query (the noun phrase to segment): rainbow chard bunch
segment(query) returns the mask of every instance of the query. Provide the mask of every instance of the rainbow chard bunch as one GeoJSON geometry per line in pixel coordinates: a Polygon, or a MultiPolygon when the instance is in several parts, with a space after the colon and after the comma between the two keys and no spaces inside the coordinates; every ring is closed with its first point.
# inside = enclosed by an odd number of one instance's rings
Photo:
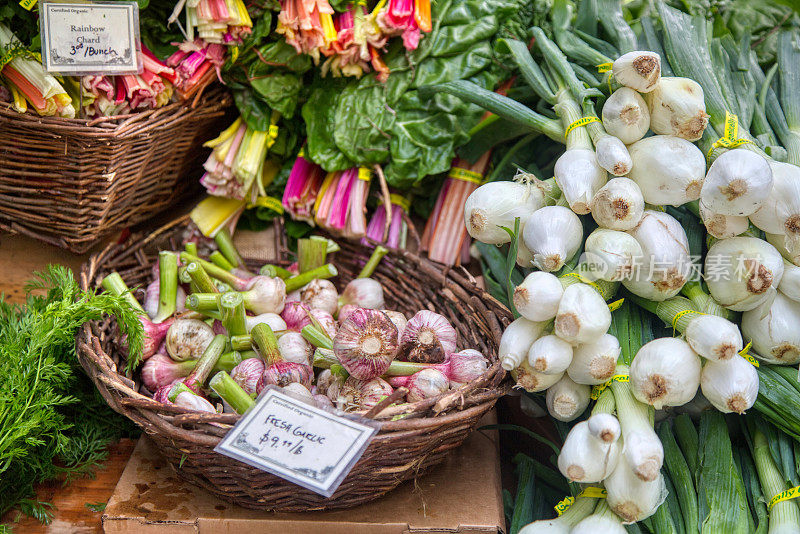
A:
{"type": "Polygon", "coordinates": [[[240,44],[245,36],[251,32],[253,24],[247,10],[245,3],[241,0],[179,0],[168,20],[169,25],[179,20],[181,10],[185,12],[185,27],[188,39],[193,41],[196,37],[208,43],[230,45],[234,46],[240,44]]]}

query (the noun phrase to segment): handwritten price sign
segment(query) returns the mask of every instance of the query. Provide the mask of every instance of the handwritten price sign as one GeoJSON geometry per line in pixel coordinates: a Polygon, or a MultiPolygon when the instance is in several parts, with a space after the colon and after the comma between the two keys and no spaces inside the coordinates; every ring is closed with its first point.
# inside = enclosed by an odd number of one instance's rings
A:
{"type": "Polygon", "coordinates": [[[40,20],[42,41],[42,58],[46,71],[64,74],[139,74],[142,69],[140,57],[138,6],[136,2],[118,1],[114,2],[72,3],[48,1],[42,3],[40,20]]]}
{"type": "Polygon", "coordinates": [[[331,496],[363,453],[380,425],[372,421],[356,420],[337,415],[302,402],[271,387],[263,392],[256,403],[228,433],[215,450],[220,453],[274,474],[325,496],[331,496]]]}

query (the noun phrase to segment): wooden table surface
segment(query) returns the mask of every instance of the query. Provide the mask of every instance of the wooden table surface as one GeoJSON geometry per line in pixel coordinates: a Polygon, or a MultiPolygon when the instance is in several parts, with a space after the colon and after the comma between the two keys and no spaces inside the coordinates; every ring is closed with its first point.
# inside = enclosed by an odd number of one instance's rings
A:
{"type": "MultiPolygon", "coordinates": [[[[93,511],[86,506],[100,503],[105,504],[110,497],[135,446],[135,441],[123,440],[111,448],[108,461],[94,479],[78,479],[66,486],[57,481],[42,485],[38,491],[39,498],[54,505],[54,520],[50,525],[44,526],[34,519],[22,517],[19,523],[14,523],[20,514],[12,511],[1,518],[3,523],[9,522],[13,527],[15,534],[93,534],[102,532],[101,511],[93,511]]],[[[0,279],[0,290],[10,302],[24,302],[25,298],[23,287],[30,278],[32,272],[44,269],[48,264],[57,263],[70,267],[77,276],[81,265],[89,255],[76,255],[22,236],[0,234],[0,264],[3,275],[0,279]]]]}

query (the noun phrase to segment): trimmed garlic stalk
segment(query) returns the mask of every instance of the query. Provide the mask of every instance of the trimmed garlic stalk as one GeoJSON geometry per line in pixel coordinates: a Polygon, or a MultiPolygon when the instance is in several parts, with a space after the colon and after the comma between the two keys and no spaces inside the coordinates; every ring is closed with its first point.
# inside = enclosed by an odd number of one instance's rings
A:
{"type": "Polygon", "coordinates": [[[607,444],[595,438],[589,431],[587,422],[583,421],[573,426],[566,438],[559,454],[557,462],[559,470],[569,481],[584,483],[600,482],[610,475],[615,469],[619,461],[619,454],[620,450],[617,443],[607,444]]]}
{"type": "Polygon", "coordinates": [[[202,354],[214,338],[215,336],[213,329],[204,322],[196,319],[176,319],[169,328],[165,340],[166,349],[172,359],[179,361],[183,361],[191,359],[199,359],[202,354]]]}
{"type": "Polygon", "coordinates": [[[577,384],[570,379],[568,375],[563,374],[562,378],[555,384],[546,390],[546,404],[550,415],[556,419],[561,421],[568,422],[573,420],[582,414],[589,404],[591,388],[589,386],[577,384]]]}
{"type": "Polygon", "coordinates": [[[712,212],[704,205],[701,197],[699,204],[699,210],[701,218],[708,233],[714,237],[721,239],[731,238],[743,233],[749,228],[749,219],[745,216],[736,216],[724,215],[712,212]]]}
{"type": "Polygon", "coordinates": [[[628,278],[633,274],[635,263],[641,261],[643,254],[642,247],[634,237],[624,232],[613,230],[598,228],[587,237],[584,247],[584,264],[590,277],[610,281],[619,281],[628,278]]]}
{"type": "Polygon", "coordinates": [[[733,311],[748,311],[773,298],[783,273],[783,260],[775,247],[760,239],[752,237],[734,237],[716,242],[709,250],[706,256],[704,274],[710,293],[719,304],[733,311]]]}
{"type": "Polygon", "coordinates": [[[639,401],[659,409],[665,406],[680,406],[690,401],[695,395],[700,384],[701,362],[699,357],[685,341],[677,338],[659,338],[645,344],[637,353],[630,367],[630,383],[633,394],[639,401]]]}
{"type": "Polygon", "coordinates": [[[625,86],[642,93],[646,93],[651,91],[655,88],[659,81],[661,76],[661,59],[658,53],[647,51],[632,51],[621,56],[613,62],[612,69],[612,73],[616,81],[625,86]]]}
{"type": "Polygon", "coordinates": [[[594,151],[587,148],[570,148],[556,161],[554,169],[554,177],[571,210],[578,214],[587,214],[590,210],[589,205],[595,194],[607,181],[607,173],[598,163],[594,151]]]}
{"type": "Polygon", "coordinates": [[[528,363],[535,371],[546,374],[563,374],[569,366],[572,360],[573,349],[571,345],[557,336],[551,334],[541,337],[533,342],[529,350],[527,359],[528,363]]]}
{"type": "Polygon", "coordinates": [[[799,267],[784,259],[784,272],[780,282],[778,285],[778,290],[785,296],[793,301],[800,302],[800,267],[799,267]]]}
{"type": "Polygon", "coordinates": [[[772,170],[773,182],[772,190],[759,209],[750,215],[751,222],[760,229],[771,234],[781,234],[785,236],[785,246],[792,257],[800,253],[800,168],[794,165],[780,162],[770,161],[769,164],[772,170]]]}
{"type": "Polygon", "coordinates": [[[758,395],[759,381],[756,368],[741,356],[737,355],[726,361],[709,361],[703,368],[701,376],[701,388],[703,395],[715,408],[724,413],[735,413],[742,414],[754,405],[758,395]]]}
{"type": "Polygon", "coordinates": [[[509,235],[501,227],[513,228],[516,217],[524,218],[527,214],[537,210],[545,205],[545,192],[535,184],[520,183],[508,181],[498,181],[485,184],[479,187],[469,195],[464,206],[464,218],[467,230],[471,237],[484,243],[493,244],[502,244],[510,241],[509,235]]]}
{"type": "Polygon", "coordinates": [[[406,386],[409,390],[407,397],[407,402],[415,402],[440,395],[449,390],[449,379],[440,371],[436,369],[424,369],[410,376],[406,386]]]}
{"type": "Polygon", "coordinates": [[[563,374],[545,374],[537,372],[530,366],[526,360],[523,360],[511,373],[516,382],[516,387],[522,388],[529,392],[533,393],[545,390],[552,386],[560,380],[563,374]]]}
{"type": "Polygon", "coordinates": [[[572,361],[566,372],[575,383],[590,385],[598,385],[604,383],[614,375],[617,360],[621,351],[619,341],[614,335],[605,333],[597,341],[581,344],[574,348],[572,361]]]}
{"type": "Polygon", "coordinates": [[[634,272],[632,277],[622,281],[623,285],[634,294],[653,301],[663,301],[678,294],[690,275],[692,267],[687,236],[681,224],[673,217],[663,212],[647,210],[638,225],[629,232],[641,245],[643,253],[641,264],[634,272]]]}
{"type": "MultiPolygon", "coordinates": [[[[628,462],[620,460],[611,475],[604,480],[604,485],[607,492],[607,505],[627,524],[641,521],[651,516],[664,501],[667,495],[666,485],[663,476],[657,472],[655,477],[648,481],[641,480],[631,468],[628,462]]],[[[625,443],[625,447],[630,447],[629,443],[625,443]]]]}
{"type": "Polygon", "coordinates": [[[770,166],[764,157],[746,149],[734,149],[724,153],[715,160],[709,168],[701,190],[701,203],[709,212],[729,216],[747,216],[755,212],[769,196],[773,185],[773,176],[770,166]]]}
{"type": "Polygon", "coordinates": [[[742,333],[744,337],[751,340],[753,349],[761,359],[770,363],[782,365],[796,365],[800,360],[800,303],[789,299],[779,291],[765,316],[760,307],[743,313],[741,324],[742,333]]]}
{"type": "Polygon", "coordinates": [[[313,353],[313,347],[303,338],[302,334],[294,332],[287,332],[277,339],[277,343],[278,349],[282,357],[286,361],[306,365],[310,365],[310,359],[313,353]]]}
{"type": "Polygon", "coordinates": [[[340,299],[340,305],[353,304],[366,309],[377,310],[387,307],[385,306],[383,289],[380,283],[371,278],[357,278],[348,283],[340,299]]]}
{"type": "Polygon", "coordinates": [[[421,310],[411,319],[407,323],[400,342],[402,356],[408,361],[419,363],[442,363],[448,355],[456,351],[457,333],[444,316],[428,310],[421,310]]]}
{"type": "Polygon", "coordinates": [[[546,321],[554,318],[557,312],[559,303],[563,294],[563,286],[556,276],[550,273],[539,271],[534,271],[527,275],[523,282],[514,289],[513,302],[518,313],[523,317],[531,321],[546,321]]]}
{"type": "Polygon", "coordinates": [[[691,141],[696,141],[700,139],[708,123],[709,116],[706,112],[703,89],[697,82],[688,78],[674,77],[662,77],[652,90],[645,95],[650,113],[650,127],[655,134],[672,135],[691,141]]]}
{"type": "Polygon", "coordinates": [[[523,234],[523,239],[526,246],[534,255],[533,264],[541,270],[550,272],[559,270],[579,249],[583,239],[583,229],[579,218],[570,209],[560,206],[546,206],[528,215],[526,219],[523,234]]]}
{"type": "Polygon", "coordinates": [[[498,356],[501,362],[502,368],[507,371],[511,371],[519,366],[521,362],[525,359],[531,346],[536,339],[541,336],[547,323],[545,322],[533,322],[523,317],[519,317],[507,326],[502,336],[498,350],[498,356]]]}
{"type": "Polygon", "coordinates": [[[725,361],[735,357],[743,347],[743,341],[738,326],[724,318],[713,315],[700,315],[691,320],[685,330],[684,334],[687,342],[696,353],[709,360],[718,361],[725,361]]]}
{"type": "Polygon", "coordinates": [[[639,93],[627,87],[621,87],[608,97],[602,109],[602,122],[606,131],[628,145],[640,140],[647,133],[650,123],[650,114],[646,103],[639,93]]]}
{"type": "Polygon", "coordinates": [[[644,212],[644,199],[639,185],[634,181],[628,178],[613,178],[597,191],[591,202],[590,207],[592,216],[600,227],[624,231],[633,229],[640,221],[644,212]]]}
{"type": "Polygon", "coordinates": [[[633,161],[633,167],[628,176],[638,184],[642,192],[645,202],[655,205],[668,205],[679,206],[699,198],[705,175],[706,165],[704,154],[691,142],[675,136],[657,135],[642,139],[629,147],[629,152],[633,161]]]}
{"type": "Polygon", "coordinates": [[[555,320],[554,333],[562,339],[574,345],[594,342],[606,333],[611,323],[611,314],[605,302],[598,292],[589,285],[581,283],[575,283],[566,288],[562,297],[555,320]]]}
{"type": "Polygon", "coordinates": [[[339,295],[333,283],[328,280],[322,279],[315,279],[301,289],[300,294],[301,301],[311,309],[321,309],[332,315],[335,314],[338,308],[338,301],[339,295]]]}
{"type": "Polygon", "coordinates": [[[353,312],[341,326],[333,342],[333,349],[336,356],[343,366],[354,378],[362,380],[370,380],[381,375],[386,371],[398,352],[399,347],[398,342],[397,329],[388,317],[380,311],[362,308],[353,312]]]}

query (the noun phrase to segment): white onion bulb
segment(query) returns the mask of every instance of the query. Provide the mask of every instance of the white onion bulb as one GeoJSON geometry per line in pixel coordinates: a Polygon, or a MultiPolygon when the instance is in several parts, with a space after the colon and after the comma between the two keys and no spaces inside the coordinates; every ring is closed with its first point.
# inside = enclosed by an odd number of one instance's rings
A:
{"type": "Polygon", "coordinates": [[[611,323],[611,314],[604,300],[597,291],[587,284],[577,283],[567,286],[561,299],[555,321],[554,333],[564,340],[574,345],[596,341],[607,331],[611,323]]]}
{"type": "Polygon", "coordinates": [[[552,386],[560,380],[563,374],[547,374],[536,372],[527,362],[527,360],[523,360],[517,368],[511,371],[512,376],[516,382],[516,387],[522,388],[529,392],[533,393],[546,390],[552,386]]]}
{"type": "Polygon", "coordinates": [[[796,302],[800,302],[800,267],[799,267],[784,259],[784,272],[778,287],[779,291],[788,298],[796,302]]]}
{"type": "Polygon", "coordinates": [[[573,349],[573,359],[567,371],[571,379],[577,383],[589,385],[596,385],[604,383],[614,375],[617,360],[621,351],[619,341],[614,335],[605,333],[597,341],[581,344],[573,349]]]}
{"type": "Polygon", "coordinates": [[[767,313],[762,319],[762,309],[758,308],[743,313],[741,325],[743,335],[752,342],[752,347],[762,360],[772,363],[784,365],[796,365],[800,360],[800,304],[790,299],[778,292],[767,313]]]}
{"type": "Polygon", "coordinates": [[[567,151],[559,157],[554,166],[554,174],[555,180],[562,192],[569,206],[576,214],[587,214],[590,210],[589,205],[596,192],[607,182],[607,172],[598,164],[594,150],[580,148],[576,148],[567,151]]]}
{"type": "Polygon", "coordinates": [[[785,235],[785,244],[786,248],[792,256],[800,252],[800,167],[790,164],[780,162],[770,161],[769,164],[772,170],[773,186],[769,195],[758,210],[749,216],[754,225],[768,233],[785,235]]]}
{"type": "Polygon", "coordinates": [[[625,144],[619,139],[610,135],[605,135],[595,142],[595,155],[598,165],[614,176],[623,176],[630,172],[632,165],[632,160],[625,144]]]}
{"type": "Polygon", "coordinates": [[[728,360],[736,356],[743,347],[743,342],[741,334],[737,325],[722,317],[711,315],[700,315],[690,321],[684,333],[687,341],[695,352],[706,359],[715,361],[728,360]]]}
{"type": "Polygon", "coordinates": [[[607,492],[607,502],[610,508],[627,524],[643,520],[653,515],[666,498],[667,492],[664,477],[660,473],[653,481],[643,481],[636,475],[627,462],[619,461],[611,475],[604,480],[604,485],[607,492]]]}
{"type": "Polygon", "coordinates": [[[634,237],[624,232],[613,230],[598,228],[587,237],[584,247],[584,259],[582,263],[588,271],[588,275],[595,279],[600,279],[610,281],[618,281],[628,278],[632,275],[636,262],[641,262],[643,255],[642,247],[634,237]]]}
{"type": "Polygon", "coordinates": [[[658,338],[644,345],[637,353],[630,367],[630,383],[633,394],[640,402],[651,405],[658,409],[667,406],[680,406],[690,401],[695,395],[700,384],[701,362],[699,357],[685,341],[675,338],[658,338]]]}
{"type": "Polygon", "coordinates": [[[573,352],[572,346],[567,342],[555,335],[552,334],[541,337],[534,341],[529,350],[527,359],[530,366],[538,372],[549,374],[560,374],[564,373],[571,363],[573,352]]]}
{"type": "Polygon", "coordinates": [[[546,391],[546,404],[550,415],[556,419],[561,421],[568,422],[573,420],[582,414],[589,404],[591,388],[589,386],[577,384],[564,374],[560,380],[546,391]]]}
{"type": "Polygon", "coordinates": [[[639,93],[627,87],[621,87],[608,97],[602,109],[602,122],[606,132],[616,137],[627,145],[631,144],[641,139],[648,131],[650,124],[650,114],[646,103],[639,93]]]}
{"type": "Polygon", "coordinates": [[[706,112],[703,89],[697,82],[688,78],[674,77],[662,77],[653,90],[645,95],[650,113],[650,127],[655,134],[672,135],[691,141],[700,139],[708,123],[709,116],[706,112]]]}
{"type": "Polygon", "coordinates": [[[548,272],[534,271],[527,275],[521,284],[514,289],[513,302],[517,312],[525,318],[532,321],[546,321],[555,317],[558,309],[558,305],[563,294],[563,286],[556,276],[548,272]]]}
{"type": "Polygon", "coordinates": [[[699,198],[705,174],[706,164],[704,154],[691,142],[675,136],[657,135],[642,139],[629,147],[629,152],[633,161],[633,167],[628,177],[636,182],[641,189],[645,202],[656,205],[668,205],[679,206],[699,198]]]}
{"type": "Polygon", "coordinates": [[[772,170],[764,157],[745,149],[734,149],[724,153],[715,160],[708,170],[701,192],[701,201],[710,212],[731,216],[747,216],[755,212],[767,198],[772,190],[773,182],[772,170]]]}
{"type": "Polygon", "coordinates": [[[470,194],[464,205],[464,218],[467,230],[471,237],[482,242],[492,244],[502,244],[510,241],[509,235],[501,227],[513,228],[516,217],[522,218],[545,205],[545,193],[534,184],[526,184],[508,181],[495,181],[482,185],[470,194]]]}
{"type": "Polygon", "coordinates": [[[585,483],[600,482],[611,474],[619,462],[619,447],[616,442],[608,444],[596,439],[589,431],[587,422],[583,421],[573,426],[566,438],[560,452],[557,462],[560,472],[571,481],[585,483]]]}
{"type": "Polygon", "coordinates": [[[558,270],[578,251],[583,239],[583,229],[579,218],[570,209],[560,206],[546,206],[533,212],[526,218],[523,238],[525,245],[533,254],[533,263],[541,270],[550,272],[558,270]]]}
{"type": "Polygon", "coordinates": [[[616,81],[625,86],[642,93],[646,93],[653,90],[659,82],[661,75],[661,59],[658,53],[647,51],[632,51],[621,56],[613,62],[612,69],[612,73],[616,81]]]}
{"type": "Polygon", "coordinates": [[[590,207],[592,216],[600,227],[625,231],[634,228],[640,221],[644,212],[644,199],[640,187],[632,180],[628,178],[613,178],[597,191],[591,202],[590,207]]]}
{"type": "Polygon", "coordinates": [[[709,361],[703,368],[701,378],[701,389],[703,394],[715,408],[724,413],[735,413],[742,414],[754,404],[758,395],[759,381],[756,368],[741,356],[736,355],[728,361],[709,361]]]}
{"type": "Polygon", "coordinates": [[[748,230],[749,224],[749,219],[745,216],[733,216],[714,213],[705,206],[701,197],[699,204],[699,210],[701,218],[708,233],[714,237],[720,239],[724,239],[737,236],[748,230]]]}
{"type": "Polygon", "coordinates": [[[735,311],[743,311],[752,310],[769,299],[774,298],[775,289],[780,282],[783,272],[783,261],[777,250],[767,242],[753,237],[734,237],[716,242],[709,250],[705,260],[705,279],[712,297],[721,305],[735,311]]]}
{"type": "Polygon", "coordinates": [[[498,356],[501,362],[501,366],[507,371],[513,370],[525,359],[532,344],[541,335],[547,323],[530,321],[521,316],[507,326],[501,338],[498,350],[498,356]]]}

